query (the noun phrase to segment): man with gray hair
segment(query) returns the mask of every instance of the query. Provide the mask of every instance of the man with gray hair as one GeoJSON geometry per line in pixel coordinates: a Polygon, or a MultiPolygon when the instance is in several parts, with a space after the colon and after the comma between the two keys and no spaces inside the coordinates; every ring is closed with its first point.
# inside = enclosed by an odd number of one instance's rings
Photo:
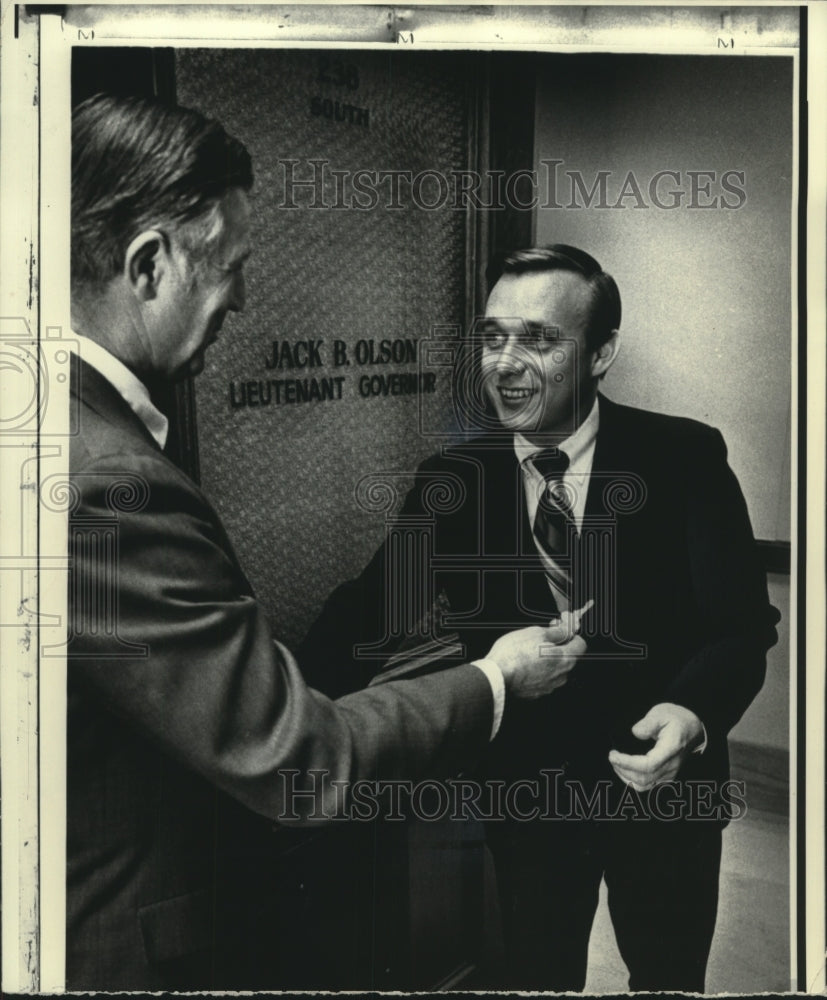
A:
{"type": "Polygon", "coordinates": [[[477,760],[498,728],[505,698],[537,698],[562,684],[584,643],[541,626],[498,637],[481,658],[432,677],[393,683],[333,701],[306,686],[292,653],[274,638],[219,519],[205,495],[163,452],[169,423],[152,398],[159,387],[199,371],[228,314],[244,308],[244,264],[253,246],[250,230],[251,161],[243,145],[197,112],[150,100],[98,96],[79,105],[73,120],[72,183],[72,318],[80,349],[71,373],[80,426],[70,445],[71,507],[68,656],[67,987],[72,990],[148,990],[285,987],[279,973],[276,929],[257,918],[256,895],[269,892],[265,879],[239,886],[244,816],[258,814],[277,824],[331,820],[354,781],[452,772],[477,760]],[[231,952],[240,935],[224,902],[240,895],[248,912],[243,957],[231,952]],[[294,777],[324,774],[322,798],[291,799],[294,777]]]}

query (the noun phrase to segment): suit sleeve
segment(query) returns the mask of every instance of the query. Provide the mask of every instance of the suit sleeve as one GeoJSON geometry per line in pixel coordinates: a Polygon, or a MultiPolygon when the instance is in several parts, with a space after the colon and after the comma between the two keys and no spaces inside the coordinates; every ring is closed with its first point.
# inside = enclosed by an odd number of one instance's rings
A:
{"type": "Polygon", "coordinates": [[[124,471],[125,459],[99,459],[73,479],[81,497],[71,519],[70,609],[69,680],[147,737],[248,807],[276,820],[292,818],[293,811],[332,814],[336,781],[348,784],[361,779],[392,779],[453,772],[472,763],[488,743],[492,714],[491,688],[483,673],[469,664],[420,680],[395,682],[333,701],[307,686],[290,651],[272,638],[268,624],[234,556],[219,521],[198,489],[159,455],[128,459],[128,475],[144,484],[139,498],[117,504],[113,520],[113,485],[124,471]],[[304,777],[312,768],[325,772],[330,800],[294,804],[287,800],[294,770],[304,777]],[[103,544],[100,525],[115,525],[115,547],[103,544]]]}
{"type": "Polygon", "coordinates": [[[727,462],[726,447],[720,432],[705,428],[708,439],[683,465],[687,503],[685,525],[692,586],[697,610],[697,630],[702,642],[673,679],[665,699],[689,708],[697,714],[712,737],[725,735],[738,721],[764,683],[767,649],[777,641],[775,626],[780,616],[769,602],[765,575],[754,539],[743,494],[727,462]]]}

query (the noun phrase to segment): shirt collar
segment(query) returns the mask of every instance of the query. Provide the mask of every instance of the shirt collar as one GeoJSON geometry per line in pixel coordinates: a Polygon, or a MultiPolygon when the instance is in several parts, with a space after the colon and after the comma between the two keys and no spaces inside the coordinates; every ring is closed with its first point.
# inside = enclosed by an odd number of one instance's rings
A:
{"type": "Polygon", "coordinates": [[[142,422],[161,449],[165,446],[169,427],[167,417],[152,403],[147,387],[122,362],[98,343],[86,337],[76,334],[79,356],[99,372],[112,385],[142,422]]]}
{"type": "MultiPolygon", "coordinates": [[[[569,457],[569,469],[576,470],[584,457],[589,454],[594,444],[599,428],[599,407],[597,397],[588,415],[572,435],[559,443],[558,448],[569,457]]],[[[528,459],[543,449],[529,441],[519,432],[514,435],[514,448],[516,456],[521,465],[528,459]]]]}

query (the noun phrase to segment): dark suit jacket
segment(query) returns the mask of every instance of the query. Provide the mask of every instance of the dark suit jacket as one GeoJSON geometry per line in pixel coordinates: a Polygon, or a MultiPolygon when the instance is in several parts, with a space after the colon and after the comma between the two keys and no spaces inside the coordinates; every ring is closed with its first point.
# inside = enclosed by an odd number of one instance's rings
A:
{"type": "MultiPolygon", "coordinates": [[[[566,686],[536,702],[519,704],[507,713],[488,765],[489,773],[513,777],[536,776],[539,767],[560,768],[583,780],[614,779],[606,757],[611,746],[637,753],[646,749],[631,737],[630,727],[656,703],[670,701],[691,708],[706,725],[710,744],[704,754],[690,757],[681,776],[721,782],[728,776],[726,736],[763,684],[766,650],[775,640],[776,611],[771,608],[743,497],[728,463],[720,432],[700,423],[620,406],[601,396],[599,429],[587,499],[583,533],[591,538],[592,570],[582,577],[596,606],[583,623],[589,655],[575,667],[566,686]]],[[[547,622],[555,607],[538,559],[527,514],[522,479],[510,436],[490,435],[443,451],[422,464],[399,516],[398,529],[424,532],[430,537],[431,596],[440,595],[451,611],[443,619],[443,631],[457,633],[469,657],[483,656],[498,633],[514,626],[547,622]],[[433,483],[442,478],[454,499],[436,496],[433,483]]],[[[365,644],[390,634],[386,588],[422,575],[421,566],[394,567],[399,552],[416,550],[386,542],[359,578],[335,591],[298,652],[317,687],[338,693],[362,684],[382,660],[352,660],[350,670],[341,670],[355,642],[365,644]]]]}
{"type": "MultiPolygon", "coordinates": [[[[283,771],[322,768],[334,779],[389,778],[455,770],[474,760],[488,744],[492,716],[490,686],[479,670],[469,665],[415,683],[404,681],[332,701],[307,687],[289,650],[275,641],[216,514],[199,488],[165,457],[123,399],[98,372],[80,362],[72,371],[79,403],[79,434],[71,441],[70,589],[67,858],[67,984],[70,989],[159,989],[243,986],[229,944],[242,938],[232,921],[242,912],[257,915],[256,892],[272,892],[272,885],[243,882],[244,837],[255,813],[272,820],[291,815],[283,771]],[[242,904],[223,909],[228,894],[242,904]]],[[[260,949],[248,940],[245,947],[261,978],[249,985],[279,987],[276,932],[266,921],[250,918],[246,932],[260,934],[260,949]]],[[[313,802],[296,802],[296,818],[313,810],[313,802]]],[[[332,798],[316,804],[333,811],[332,798]]]]}

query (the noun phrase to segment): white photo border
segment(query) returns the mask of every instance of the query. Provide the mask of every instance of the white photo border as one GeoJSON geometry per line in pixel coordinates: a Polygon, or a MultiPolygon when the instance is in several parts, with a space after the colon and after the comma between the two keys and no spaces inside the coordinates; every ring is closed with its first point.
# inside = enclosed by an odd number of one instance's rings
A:
{"type": "MultiPolygon", "coordinates": [[[[740,52],[793,55],[799,109],[808,109],[794,142],[795,183],[806,178],[806,190],[798,189],[800,231],[793,217],[792,276],[794,317],[802,313],[792,365],[793,416],[801,413],[799,433],[792,420],[791,725],[790,846],[791,878],[791,983],[800,993],[825,991],[825,634],[825,425],[827,221],[827,138],[821,125],[827,118],[827,67],[817,56],[827,48],[827,8],[814,0],[800,6],[787,3],[715,5],[526,4],[509,20],[506,4],[494,4],[506,42],[493,38],[491,16],[468,16],[469,5],[421,4],[405,9],[364,4],[288,4],[296,13],[290,35],[275,29],[268,5],[236,11],[207,4],[187,8],[115,3],[65,8],[65,17],[3,2],[0,90],[3,230],[0,251],[2,340],[14,342],[17,357],[53,359],[70,333],[68,291],[69,118],[71,53],[74,46],[122,45],[195,47],[392,48],[402,44],[435,49],[463,48],[709,54],[722,51],[711,23],[726,31],[744,10],[778,11],[778,30],[746,37],[740,52]],[[574,12],[591,8],[585,40],[572,28],[562,41],[538,42],[534,12],[543,12],[550,34],[575,24],[574,12]],[[790,44],[789,17],[801,11],[803,50],[790,44]],[[272,36],[260,37],[269,19],[272,36]],[[248,37],[254,20],[258,38],[248,37]]],[[[15,513],[3,519],[0,592],[0,766],[2,770],[3,990],[13,993],[59,992],[64,989],[66,660],[40,657],[41,649],[61,643],[65,624],[66,517],[41,513],[39,456],[64,446],[68,397],[65,384],[47,380],[49,365],[35,368],[34,406],[44,421],[25,419],[17,436],[0,438],[0,465],[14,474],[0,476],[0,511],[15,513]]],[[[26,413],[31,401],[24,398],[14,413],[26,413]]]]}

